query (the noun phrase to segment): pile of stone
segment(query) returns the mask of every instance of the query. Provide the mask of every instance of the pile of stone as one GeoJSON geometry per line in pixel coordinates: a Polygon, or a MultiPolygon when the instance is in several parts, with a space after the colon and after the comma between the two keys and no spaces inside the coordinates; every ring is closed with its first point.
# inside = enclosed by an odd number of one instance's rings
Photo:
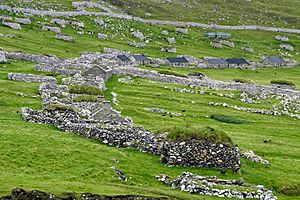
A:
{"type": "Polygon", "coordinates": [[[16,17],[15,20],[15,22],[22,24],[29,25],[31,24],[31,20],[28,18],[24,18],[16,17]]]}
{"type": "Polygon", "coordinates": [[[208,142],[203,141],[191,140],[185,141],[176,141],[165,144],[162,151],[161,160],[169,166],[183,166],[190,167],[192,166],[210,168],[229,168],[234,171],[238,171],[241,167],[239,156],[239,152],[238,148],[232,145],[228,144],[216,144],[208,142]]]}
{"type": "Polygon", "coordinates": [[[280,48],[283,49],[291,51],[294,51],[294,47],[292,45],[288,44],[282,44],[281,43],[280,48]]]}
{"type": "Polygon", "coordinates": [[[79,28],[84,28],[84,23],[80,21],[74,20],[69,20],[61,18],[52,18],[50,22],[50,23],[55,24],[57,24],[61,26],[61,27],[65,27],[67,25],[71,25],[75,26],[79,28]]]}
{"type": "Polygon", "coordinates": [[[289,39],[287,36],[280,35],[276,35],[275,38],[277,40],[286,42],[290,40],[289,39]]]}
{"type": "Polygon", "coordinates": [[[42,28],[42,30],[47,31],[55,32],[56,33],[61,33],[61,29],[59,27],[51,26],[43,25],[42,28]]]}
{"type": "Polygon", "coordinates": [[[128,42],[128,43],[129,46],[133,46],[139,48],[143,48],[147,46],[146,44],[142,43],[132,42],[128,42]]]}
{"type": "Polygon", "coordinates": [[[33,190],[28,192],[20,188],[16,188],[12,190],[11,195],[2,197],[0,197],[0,199],[4,199],[9,200],[9,199],[18,200],[31,200],[35,199],[36,200],[67,200],[65,199],[74,200],[165,200],[169,199],[165,197],[153,197],[137,195],[115,195],[117,196],[100,195],[87,193],[83,193],[79,196],[81,197],[76,197],[73,193],[69,193],[62,198],[59,197],[51,193],[43,192],[45,191],[33,190]]]}
{"type": "Polygon", "coordinates": [[[145,36],[143,35],[144,34],[139,31],[133,31],[132,34],[133,36],[141,40],[144,40],[145,38],[145,36]]]}
{"type": "Polygon", "coordinates": [[[166,115],[178,117],[185,116],[184,114],[171,112],[169,111],[164,110],[166,109],[154,108],[144,108],[144,110],[155,113],[160,113],[164,115],[166,115]]]}
{"type": "Polygon", "coordinates": [[[5,56],[6,55],[0,52],[0,63],[6,63],[7,61],[5,56]]]}
{"type": "Polygon", "coordinates": [[[13,29],[17,30],[21,30],[22,29],[19,23],[11,22],[4,21],[3,24],[4,25],[13,29]]]}
{"type": "Polygon", "coordinates": [[[102,40],[106,40],[108,37],[108,35],[102,33],[98,33],[98,38],[102,40]]]}
{"type": "Polygon", "coordinates": [[[225,180],[219,179],[214,176],[210,177],[206,177],[194,174],[188,172],[184,172],[174,180],[170,180],[168,176],[163,174],[155,177],[160,181],[172,188],[181,190],[182,191],[189,192],[195,194],[207,195],[211,196],[242,199],[250,199],[271,200],[277,200],[277,198],[272,191],[267,189],[262,185],[253,185],[245,184],[243,180],[225,180]],[[218,189],[223,188],[225,189],[218,189]]]}
{"type": "Polygon", "coordinates": [[[29,82],[36,82],[45,83],[49,82],[51,83],[55,83],[58,81],[53,77],[48,76],[44,76],[29,74],[12,73],[9,73],[8,75],[8,79],[16,81],[29,82]]]}
{"type": "Polygon", "coordinates": [[[186,34],[188,34],[188,29],[184,28],[176,28],[176,32],[186,34]]]}
{"type": "Polygon", "coordinates": [[[257,155],[251,150],[250,150],[246,152],[241,151],[240,154],[240,156],[244,158],[252,161],[257,163],[261,163],[265,165],[271,165],[271,163],[267,160],[266,160],[261,157],[257,155]]]}
{"type": "Polygon", "coordinates": [[[233,48],[235,47],[235,45],[233,41],[227,40],[220,40],[219,42],[223,45],[233,48]]]}
{"type": "Polygon", "coordinates": [[[166,48],[161,48],[162,53],[163,52],[176,53],[177,49],[176,51],[176,48],[164,47],[166,48]]]}
{"type": "Polygon", "coordinates": [[[167,38],[168,43],[171,44],[175,44],[176,42],[175,38],[173,37],[169,38],[167,38]]]}
{"type": "Polygon", "coordinates": [[[217,48],[222,48],[223,46],[221,42],[219,41],[211,41],[210,44],[212,47],[217,48]]]}
{"type": "Polygon", "coordinates": [[[63,34],[57,34],[55,37],[56,39],[65,41],[69,42],[73,42],[74,40],[72,36],[63,34]]]}
{"type": "Polygon", "coordinates": [[[255,52],[253,48],[251,47],[241,47],[241,49],[249,53],[254,53],[255,52]]]}
{"type": "Polygon", "coordinates": [[[135,82],[134,81],[131,76],[127,76],[123,78],[119,78],[118,81],[118,82],[127,84],[131,84],[135,82]]]}

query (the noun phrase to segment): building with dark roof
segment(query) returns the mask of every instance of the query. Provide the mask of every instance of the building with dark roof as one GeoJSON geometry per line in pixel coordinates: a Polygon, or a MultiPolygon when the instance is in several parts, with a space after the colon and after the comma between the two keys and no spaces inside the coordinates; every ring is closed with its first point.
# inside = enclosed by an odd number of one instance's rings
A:
{"type": "Polygon", "coordinates": [[[182,66],[187,64],[190,62],[184,57],[177,57],[175,58],[166,58],[166,64],[168,64],[174,66],[182,66]]]}
{"type": "Polygon", "coordinates": [[[150,61],[146,56],[142,55],[133,55],[134,58],[137,63],[142,64],[144,65],[149,63],[150,61]]]}
{"type": "Polygon", "coordinates": [[[213,68],[224,68],[228,66],[228,63],[225,59],[221,58],[207,58],[205,59],[205,63],[206,63],[208,67],[213,68]]]}
{"type": "Polygon", "coordinates": [[[129,64],[131,62],[130,58],[125,55],[117,55],[117,60],[122,64],[129,64]]]}
{"type": "Polygon", "coordinates": [[[233,58],[229,59],[226,59],[227,63],[228,63],[228,67],[242,67],[249,66],[249,64],[245,59],[241,58],[233,58]]]}
{"type": "Polygon", "coordinates": [[[268,56],[261,62],[265,65],[268,66],[282,66],[286,63],[284,59],[280,57],[268,56]]]}

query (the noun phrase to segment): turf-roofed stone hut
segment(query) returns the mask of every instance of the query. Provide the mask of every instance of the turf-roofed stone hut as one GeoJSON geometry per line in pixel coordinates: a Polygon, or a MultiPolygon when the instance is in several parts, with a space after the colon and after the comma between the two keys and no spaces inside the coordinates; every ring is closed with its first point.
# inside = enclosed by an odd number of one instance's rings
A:
{"type": "Polygon", "coordinates": [[[161,151],[161,161],[165,163],[170,166],[202,167],[209,168],[224,168],[231,169],[234,171],[238,171],[241,165],[240,163],[239,152],[238,148],[234,145],[229,137],[222,131],[215,130],[215,129],[210,127],[206,127],[200,130],[194,129],[182,129],[178,128],[172,129],[168,131],[168,137],[169,141],[164,144],[161,151]]]}

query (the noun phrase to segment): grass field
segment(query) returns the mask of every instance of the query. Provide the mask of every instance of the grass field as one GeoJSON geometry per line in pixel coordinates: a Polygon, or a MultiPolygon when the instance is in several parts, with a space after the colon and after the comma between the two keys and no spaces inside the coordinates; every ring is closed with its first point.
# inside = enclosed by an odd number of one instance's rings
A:
{"type": "MultiPolygon", "coordinates": [[[[36,97],[38,84],[8,81],[7,76],[8,72],[29,73],[47,75],[33,70],[35,64],[23,61],[12,62],[0,66],[0,196],[8,194],[14,187],[22,187],[26,189],[40,189],[60,195],[70,192],[89,192],[101,194],[139,194],[155,196],[166,196],[182,199],[201,199],[212,200],[217,198],[190,194],[171,189],[156,180],[153,176],[164,173],[174,177],[186,171],[208,176],[213,175],[226,179],[237,179],[242,177],[247,183],[262,184],[274,190],[279,199],[290,200],[300,199],[300,140],[299,133],[300,121],[286,116],[269,116],[237,111],[229,108],[208,106],[208,102],[223,102],[233,105],[257,108],[271,108],[272,105],[266,102],[252,105],[244,104],[238,100],[240,92],[229,92],[236,94],[235,98],[217,96],[229,91],[207,90],[204,95],[174,92],[170,90],[181,86],[135,78],[132,84],[119,83],[116,76],[107,82],[108,89],[105,93],[106,99],[111,100],[111,91],[117,92],[119,105],[114,107],[124,115],[133,118],[134,124],[158,132],[162,127],[175,125],[181,127],[189,124],[195,127],[209,126],[225,131],[233,141],[242,150],[252,150],[271,162],[272,166],[265,166],[242,159],[241,175],[229,172],[225,175],[220,175],[220,170],[195,168],[167,167],[161,163],[158,156],[154,156],[131,149],[119,149],[107,146],[99,142],[82,138],[70,133],[60,131],[52,126],[26,123],[20,116],[21,107],[41,109],[41,97],[36,97]],[[219,122],[209,116],[224,114],[235,119],[250,122],[238,124],[219,122]],[[181,113],[186,116],[172,117],[150,112],[143,108],[162,108],[171,112],[181,113]],[[110,167],[115,165],[125,172],[125,176],[130,177],[128,182],[121,182],[110,167]],[[114,158],[120,160],[119,165],[113,162],[114,158]],[[272,140],[266,144],[263,140],[272,140]],[[26,94],[23,98],[19,93],[26,94]]],[[[32,25],[22,25],[20,32],[0,25],[0,34],[13,34],[13,38],[0,36],[0,49],[37,54],[53,54],[63,58],[76,57],[85,51],[93,52],[102,51],[104,47],[108,47],[161,58],[180,55],[190,55],[200,58],[207,57],[224,57],[228,58],[241,57],[256,61],[261,60],[261,55],[275,55],[300,61],[300,41],[295,34],[284,34],[290,37],[289,43],[295,47],[295,52],[289,52],[278,49],[281,42],[274,40],[277,33],[257,31],[230,31],[236,48],[215,49],[210,47],[210,40],[203,37],[206,30],[190,27],[188,36],[175,33],[175,26],[153,26],[130,21],[105,18],[106,26],[97,28],[93,23],[93,18],[85,17],[75,18],[85,22],[85,32],[93,32],[93,34],[79,34],[69,26],[62,28],[62,32],[73,36],[75,40],[70,43],[54,39],[56,34],[40,30],[41,23],[48,23],[50,18],[45,19],[34,17],[32,25]],[[131,28],[142,31],[149,41],[146,48],[139,49],[126,45],[130,41],[141,42],[131,35],[131,28]],[[160,52],[161,47],[168,47],[166,37],[176,37],[177,54],[160,52]],[[241,46],[252,46],[256,53],[250,54],[241,50],[241,46]],[[109,40],[98,40],[97,35],[98,31],[109,35],[109,40]],[[169,30],[169,36],[162,35],[161,30],[169,30]]],[[[257,0],[239,2],[226,0],[221,4],[214,1],[186,1],[183,7],[177,0],[169,4],[162,4],[157,1],[126,1],[120,0],[118,6],[135,15],[144,16],[146,12],[152,13],[153,18],[188,21],[215,22],[222,24],[248,24],[255,23],[266,25],[286,26],[299,28],[299,9],[299,1],[267,0],[262,4],[257,0]],[[220,17],[210,10],[215,3],[214,9],[220,10],[228,20],[218,21],[220,17]],[[249,20],[239,19],[244,10],[257,15],[249,15],[249,20]],[[273,16],[281,16],[287,24],[273,16]]],[[[300,68],[245,70],[247,69],[186,69],[163,66],[156,68],[140,66],[142,68],[157,70],[168,70],[184,75],[190,72],[201,72],[210,77],[224,81],[240,78],[253,80],[257,84],[268,85],[271,80],[286,80],[294,82],[299,90],[300,86],[300,68]]],[[[66,8],[71,9],[71,0],[65,1],[51,1],[53,5],[61,2],[66,8]]],[[[0,11],[0,15],[9,15],[5,12],[0,11]]]]}

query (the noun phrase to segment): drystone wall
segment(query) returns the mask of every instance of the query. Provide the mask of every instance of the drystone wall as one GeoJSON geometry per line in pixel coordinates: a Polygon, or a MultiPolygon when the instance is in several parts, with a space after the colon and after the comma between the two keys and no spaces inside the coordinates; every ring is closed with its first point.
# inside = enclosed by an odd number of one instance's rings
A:
{"type": "Polygon", "coordinates": [[[295,33],[300,33],[299,29],[278,28],[274,27],[266,27],[254,25],[244,26],[231,26],[212,24],[207,24],[192,22],[179,22],[164,20],[151,20],[145,19],[138,17],[134,17],[130,15],[120,14],[109,12],[100,12],[78,11],[68,11],[64,12],[60,11],[54,11],[36,10],[28,8],[21,8],[11,7],[7,5],[0,5],[0,10],[4,10],[15,13],[25,13],[33,15],[58,17],[61,16],[69,17],[82,16],[106,16],[114,18],[118,18],[122,19],[133,20],[144,23],[148,24],[159,25],[171,25],[179,27],[197,27],[209,29],[233,30],[256,30],[276,32],[295,33]]]}
{"type": "Polygon", "coordinates": [[[53,77],[48,76],[44,76],[29,74],[25,74],[13,73],[9,73],[8,75],[8,79],[16,81],[29,82],[36,82],[45,83],[50,82],[55,83],[58,81],[53,77]]]}

